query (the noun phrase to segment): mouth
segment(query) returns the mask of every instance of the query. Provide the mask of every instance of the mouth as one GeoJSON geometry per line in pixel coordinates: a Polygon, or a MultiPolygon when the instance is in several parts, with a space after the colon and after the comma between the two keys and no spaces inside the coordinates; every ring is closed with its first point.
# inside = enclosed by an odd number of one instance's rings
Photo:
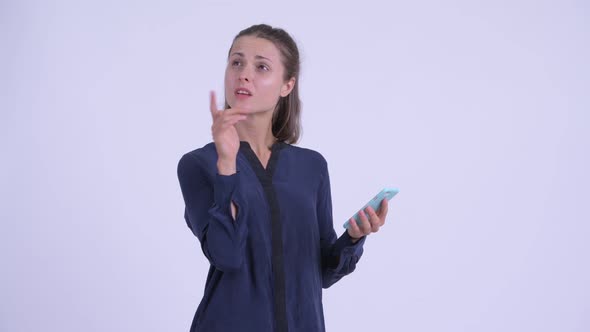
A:
{"type": "Polygon", "coordinates": [[[252,93],[247,89],[243,88],[239,88],[235,90],[234,93],[237,97],[251,97],[252,95],[252,93]]]}

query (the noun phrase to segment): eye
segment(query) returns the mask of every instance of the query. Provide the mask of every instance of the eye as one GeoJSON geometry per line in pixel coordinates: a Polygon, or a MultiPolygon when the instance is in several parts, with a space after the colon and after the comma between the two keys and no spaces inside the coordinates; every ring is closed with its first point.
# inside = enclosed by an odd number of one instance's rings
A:
{"type": "Polygon", "coordinates": [[[264,64],[261,64],[257,67],[262,70],[267,71],[269,70],[269,67],[268,66],[264,64]]]}
{"type": "Polygon", "coordinates": [[[233,66],[238,66],[242,63],[238,60],[233,60],[231,64],[233,66]]]}

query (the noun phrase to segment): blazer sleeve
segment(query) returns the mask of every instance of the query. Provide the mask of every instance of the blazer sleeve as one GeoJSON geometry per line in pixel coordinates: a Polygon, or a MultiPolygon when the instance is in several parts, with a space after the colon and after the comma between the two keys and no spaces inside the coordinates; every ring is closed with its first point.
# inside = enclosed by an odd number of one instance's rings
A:
{"type": "Polygon", "coordinates": [[[212,265],[222,271],[227,272],[239,270],[244,260],[244,249],[248,232],[247,224],[245,219],[247,206],[243,197],[240,192],[239,183],[240,171],[228,176],[215,173],[214,178],[208,177],[203,162],[195,156],[187,153],[179,161],[177,171],[179,181],[185,205],[184,217],[188,226],[200,242],[203,253],[212,265]],[[238,208],[235,221],[231,213],[231,200],[238,208]]]}
{"type": "Polygon", "coordinates": [[[318,196],[317,212],[320,229],[320,241],[322,261],[322,288],[328,288],[346,275],[350,274],[354,271],[359,260],[363,253],[363,245],[366,239],[365,235],[354,244],[346,229],[341,236],[337,238],[333,225],[331,194],[330,183],[327,163],[323,160],[318,196]]]}

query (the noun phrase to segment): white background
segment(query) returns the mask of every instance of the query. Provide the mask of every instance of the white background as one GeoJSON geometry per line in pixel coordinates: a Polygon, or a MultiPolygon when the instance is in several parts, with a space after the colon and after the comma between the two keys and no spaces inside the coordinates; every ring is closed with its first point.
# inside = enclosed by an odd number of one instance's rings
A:
{"type": "Polygon", "coordinates": [[[336,229],[383,186],[400,187],[400,192],[391,202],[386,226],[367,240],[364,254],[355,272],[324,292],[327,331],[590,331],[590,259],[589,164],[590,8],[585,1],[363,1],[346,4],[339,1],[1,1],[0,6],[0,177],[0,331],[187,331],[203,292],[208,264],[183,218],[183,202],[175,171],[180,156],[211,141],[208,90],[222,91],[226,55],[234,35],[251,24],[266,23],[286,29],[298,43],[302,56],[303,146],[320,151],[329,162],[336,229]]]}

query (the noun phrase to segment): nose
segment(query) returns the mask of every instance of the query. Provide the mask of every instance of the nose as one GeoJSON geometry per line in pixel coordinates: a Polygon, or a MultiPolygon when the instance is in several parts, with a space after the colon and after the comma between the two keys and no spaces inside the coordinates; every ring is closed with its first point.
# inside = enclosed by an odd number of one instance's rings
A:
{"type": "Polygon", "coordinates": [[[238,77],[239,80],[249,82],[251,78],[251,73],[249,67],[250,66],[244,66],[240,71],[238,77]]]}

